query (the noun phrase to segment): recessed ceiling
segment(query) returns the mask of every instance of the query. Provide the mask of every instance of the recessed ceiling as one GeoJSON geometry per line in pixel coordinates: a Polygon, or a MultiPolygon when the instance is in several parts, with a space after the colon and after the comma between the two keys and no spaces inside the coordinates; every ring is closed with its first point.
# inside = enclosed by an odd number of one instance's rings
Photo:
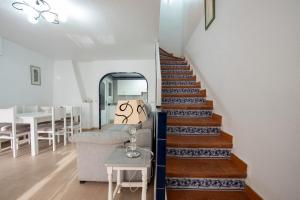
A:
{"type": "Polygon", "coordinates": [[[55,59],[70,59],[80,61],[88,61],[102,59],[148,59],[153,58],[153,46],[158,37],[160,0],[48,0],[48,2],[54,4],[59,1],[64,1],[65,8],[68,12],[68,19],[66,23],[62,23],[58,25],[49,23],[44,20],[40,20],[37,24],[31,24],[23,13],[13,8],[11,5],[14,1],[10,0],[0,0],[0,35],[27,48],[37,51],[45,55],[55,59]]]}

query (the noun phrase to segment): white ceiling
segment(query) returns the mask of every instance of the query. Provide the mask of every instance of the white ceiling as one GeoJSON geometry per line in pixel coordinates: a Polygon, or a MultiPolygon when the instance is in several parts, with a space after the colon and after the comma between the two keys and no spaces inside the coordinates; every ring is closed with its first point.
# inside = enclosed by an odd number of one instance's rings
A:
{"type": "Polygon", "coordinates": [[[56,1],[64,1],[68,12],[68,21],[59,25],[51,24],[41,19],[38,24],[32,24],[28,22],[26,17],[22,12],[15,9],[11,6],[13,0],[0,0],[0,35],[23,46],[39,52],[50,57],[57,59],[70,59],[84,61],[88,61],[102,59],[144,59],[153,58],[153,43],[158,39],[160,0],[47,0],[50,4],[56,1]]]}

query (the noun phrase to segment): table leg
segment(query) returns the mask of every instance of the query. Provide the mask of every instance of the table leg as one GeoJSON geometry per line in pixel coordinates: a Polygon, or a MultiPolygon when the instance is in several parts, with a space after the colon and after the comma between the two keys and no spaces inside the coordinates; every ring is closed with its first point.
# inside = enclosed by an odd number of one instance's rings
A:
{"type": "Polygon", "coordinates": [[[30,132],[31,148],[31,156],[36,156],[38,153],[38,149],[37,128],[37,121],[33,119],[30,124],[30,132]]]}
{"type": "Polygon", "coordinates": [[[117,193],[120,193],[121,189],[121,172],[119,169],[117,172],[117,185],[118,189],[117,193]]]}
{"type": "Polygon", "coordinates": [[[107,167],[108,180],[109,184],[108,189],[108,200],[113,200],[113,196],[112,185],[112,167],[107,167]]]}
{"type": "Polygon", "coordinates": [[[146,200],[147,184],[147,168],[144,168],[142,171],[142,195],[141,199],[144,200],[146,200]]]}

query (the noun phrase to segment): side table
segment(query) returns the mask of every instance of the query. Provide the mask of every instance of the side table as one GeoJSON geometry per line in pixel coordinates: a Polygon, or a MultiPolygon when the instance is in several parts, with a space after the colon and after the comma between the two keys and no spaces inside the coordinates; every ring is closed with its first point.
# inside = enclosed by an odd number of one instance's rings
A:
{"type": "Polygon", "coordinates": [[[147,184],[147,168],[151,166],[151,156],[150,152],[147,151],[142,149],[141,150],[139,149],[141,156],[137,158],[127,158],[125,148],[116,148],[111,154],[108,158],[105,165],[107,169],[108,179],[109,184],[108,191],[108,200],[113,200],[116,194],[119,193],[122,187],[142,187],[142,194],[141,198],[142,200],[146,200],[147,184]],[[121,178],[121,172],[126,170],[137,171],[137,170],[141,171],[142,175],[142,182],[124,182],[121,178]],[[113,192],[112,177],[113,170],[117,171],[117,184],[114,190],[113,192]]]}

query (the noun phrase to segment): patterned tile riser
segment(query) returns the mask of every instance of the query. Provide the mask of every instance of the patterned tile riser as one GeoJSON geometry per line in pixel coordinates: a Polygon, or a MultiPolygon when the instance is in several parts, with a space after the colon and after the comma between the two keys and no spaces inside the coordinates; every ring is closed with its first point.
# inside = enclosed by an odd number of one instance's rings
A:
{"type": "Polygon", "coordinates": [[[206,127],[188,126],[168,126],[167,128],[167,132],[168,134],[177,135],[215,135],[219,135],[221,130],[221,128],[219,127],[206,127]]]}
{"type": "Polygon", "coordinates": [[[169,75],[162,75],[162,78],[191,78],[194,76],[192,75],[171,75],[167,74],[169,75]]]}
{"type": "Polygon", "coordinates": [[[180,86],[193,85],[197,82],[195,81],[162,81],[162,86],[180,86]]]}
{"type": "Polygon", "coordinates": [[[168,189],[183,189],[214,190],[244,190],[245,186],[245,180],[243,179],[225,178],[227,179],[219,178],[173,178],[168,177],[167,179],[166,177],[166,184],[168,189]]]}
{"type": "Polygon", "coordinates": [[[181,69],[190,69],[190,66],[182,65],[178,66],[174,66],[168,65],[170,66],[161,66],[161,70],[174,69],[180,70],[181,69]]]}
{"type": "Polygon", "coordinates": [[[188,158],[208,158],[229,159],[231,156],[231,149],[221,148],[174,148],[170,147],[168,148],[167,149],[167,156],[171,157],[188,158]]]}
{"type": "Polygon", "coordinates": [[[212,110],[183,110],[167,109],[162,110],[166,112],[167,112],[168,116],[171,117],[176,117],[193,118],[200,118],[211,117],[212,115],[212,110]]]}
{"type": "Polygon", "coordinates": [[[198,88],[179,88],[177,89],[162,89],[162,94],[198,94],[200,93],[200,89],[198,88]]]}
{"type": "Polygon", "coordinates": [[[168,73],[188,73],[192,72],[188,69],[168,69],[166,70],[161,70],[161,72],[168,73]]]}
{"type": "Polygon", "coordinates": [[[184,97],[180,98],[174,97],[165,97],[163,98],[162,99],[162,104],[192,104],[205,103],[206,101],[207,100],[203,97],[184,97]]]}
{"type": "Polygon", "coordinates": [[[188,63],[180,61],[173,61],[171,62],[161,62],[161,66],[182,66],[183,65],[187,66],[188,64],[188,63]]]}

